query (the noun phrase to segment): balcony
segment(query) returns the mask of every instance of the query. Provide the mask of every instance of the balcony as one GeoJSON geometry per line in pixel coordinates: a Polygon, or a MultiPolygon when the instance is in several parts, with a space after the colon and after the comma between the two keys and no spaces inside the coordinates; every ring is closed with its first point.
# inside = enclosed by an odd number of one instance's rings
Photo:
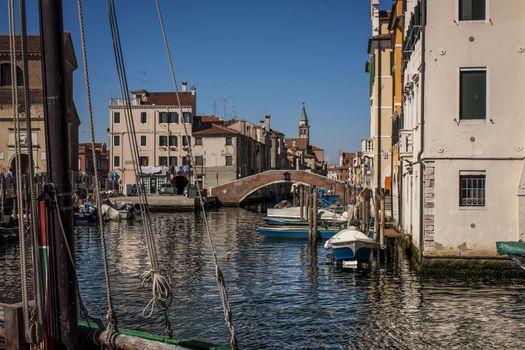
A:
{"type": "Polygon", "coordinates": [[[399,149],[399,157],[403,159],[410,160],[412,160],[413,156],[413,135],[414,135],[412,130],[403,130],[403,129],[399,131],[399,143],[398,141],[399,149]]]}
{"type": "MultiPolygon", "coordinates": [[[[112,107],[122,107],[126,106],[126,100],[124,99],[110,99],[110,103],[109,106],[112,107]]],[[[137,98],[130,98],[130,105],[133,106],[137,106],[142,104],[142,103],[141,99],[137,98]]]]}
{"type": "Polygon", "coordinates": [[[373,157],[374,148],[373,145],[373,139],[362,139],[361,144],[361,150],[362,152],[364,157],[368,156],[369,157],[373,157]]]}

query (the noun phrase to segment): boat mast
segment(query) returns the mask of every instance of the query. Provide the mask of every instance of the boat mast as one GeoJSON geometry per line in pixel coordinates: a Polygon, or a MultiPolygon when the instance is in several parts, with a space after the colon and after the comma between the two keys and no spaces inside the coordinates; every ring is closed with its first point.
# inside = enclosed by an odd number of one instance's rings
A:
{"type": "Polygon", "coordinates": [[[46,349],[77,349],[78,338],[77,327],[77,314],[74,265],[70,257],[74,258],[73,226],[71,170],[69,157],[70,153],[66,91],[65,58],[62,7],[62,0],[40,0],[39,5],[44,94],[45,98],[44,105],[46,136],[47,170],[49,186],[47,186],[48,203],[53,203],[48,208],[48,222],[47,233],[49,245],[49,268],[46,304],[45,331],[46,349]]]}

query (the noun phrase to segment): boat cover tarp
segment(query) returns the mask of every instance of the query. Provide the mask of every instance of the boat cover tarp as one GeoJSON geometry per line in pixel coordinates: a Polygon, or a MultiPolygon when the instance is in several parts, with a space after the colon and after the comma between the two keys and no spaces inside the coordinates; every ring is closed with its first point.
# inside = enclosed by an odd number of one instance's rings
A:
{"type": "Polygon", "coordinates": [[[525,242],[496,242],[497,247],[497,251],[499,255],[521,255],[525,256],[525,242]]]}

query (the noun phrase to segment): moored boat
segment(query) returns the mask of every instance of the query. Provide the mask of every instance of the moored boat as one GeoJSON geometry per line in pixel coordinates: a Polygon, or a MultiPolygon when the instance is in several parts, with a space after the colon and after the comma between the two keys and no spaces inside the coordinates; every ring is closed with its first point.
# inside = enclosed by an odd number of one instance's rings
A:
{"type": "MultiPolygon", "coordinates": [[[[309,239],[309,231],[307,226],[264,226],[256,228],[260,234],[266,238],[278,238],[301,239],[309,239]]],[[[328,239],[332,237],[339,231],[339,227],[327,227],[318,229],[319,237],[322,239],[328,239]]]]}
{"type": "Polygon", "coordinates": [[[340,231],[325,243],[325,249],[331,249],[333,253],[336,266],[345,267],[357,267],[359,262],[368,262],[372,251],[375,245],[375,241],[369,238],[369,237],[352,226],[352,227],[340,231]]]}

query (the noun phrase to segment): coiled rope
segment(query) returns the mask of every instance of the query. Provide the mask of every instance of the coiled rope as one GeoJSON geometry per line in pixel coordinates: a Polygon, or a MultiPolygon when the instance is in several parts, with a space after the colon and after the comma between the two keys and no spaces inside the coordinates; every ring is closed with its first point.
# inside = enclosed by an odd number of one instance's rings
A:
{"type": "MultiPolygon", "coordinates": [[[[87,47],[85,38],[84,21],[82,6],[82,0],[77,0],[77,9],[79,20],[83,65],[83,70],[89,120],[93,165],[95,180],[95,187],[94,191],[95,205],[98,209],[100,213],[101,208],[100,189],[100,183],[97,158],[95,144],[94,122],[91,95],[87,55],[87,47]]],[[[107,316],[108,324],[106,328],[108,335],[118,330],[118,323],[114,309],[112,290],[110,277],[106,239],[105,235],[106,231],[102,219],[99,213],[97,220],[101,242],[105,281],[106,285],[107,316]]]]}
{"type": "MultiPolygon", "coordinates": [[[[223,274],[219,266],[216,249],[210,229],[201,189],[196,176],[194,176],[193,181],[197,188],[198,196],[202,213],[204,219],[205,227],[212,255],[215,271],[216,280],[223,308],[225,322],[230,332],[230,345],[234,350],[238,348],[238,344],[234,326],[232,312],[230,307],[226,285],[223,274]]],[[[167,57],[170,73],[176,96],[180,115],[183,116],[182,108],[175,74],[172,59],[161,10],[158,0],[155,0],[155,4],[158,16],[167,57]]],[[[190,166],[195,170],[195,163],[192,149],[191,138],[187,129],[186,122],[183,120],[185,136],[190,141],[188,144],[188,153],[190,160],[190,166]]]]}
{"type": "Polygon", "coordinates": [[[171,324],[168,317],[167,309],[171,303],[172,299],[171,280],[160,270],[157,254],[153,227],[149,211],[147,196],[144,190],[142,172],[139,162],[139,154],[128,86],[125,68],[115,7],[114,0],[106,0],[112,37],[116,66],[122,98],[124,102],[124,112],[128,136],[132,157],[133,168],[138,188],[139,204],[143,223],[142,228],[144,231],[148,253],[150,259],[151,269],[141,274],[142,285],[146,288],[151,287],[152,291],[151,298],[143,312],[144,316],[152,315],[156,307],[160,308],[164,315],[165,323],[165,332],[167,336],[172,336],[171,324]]]}

